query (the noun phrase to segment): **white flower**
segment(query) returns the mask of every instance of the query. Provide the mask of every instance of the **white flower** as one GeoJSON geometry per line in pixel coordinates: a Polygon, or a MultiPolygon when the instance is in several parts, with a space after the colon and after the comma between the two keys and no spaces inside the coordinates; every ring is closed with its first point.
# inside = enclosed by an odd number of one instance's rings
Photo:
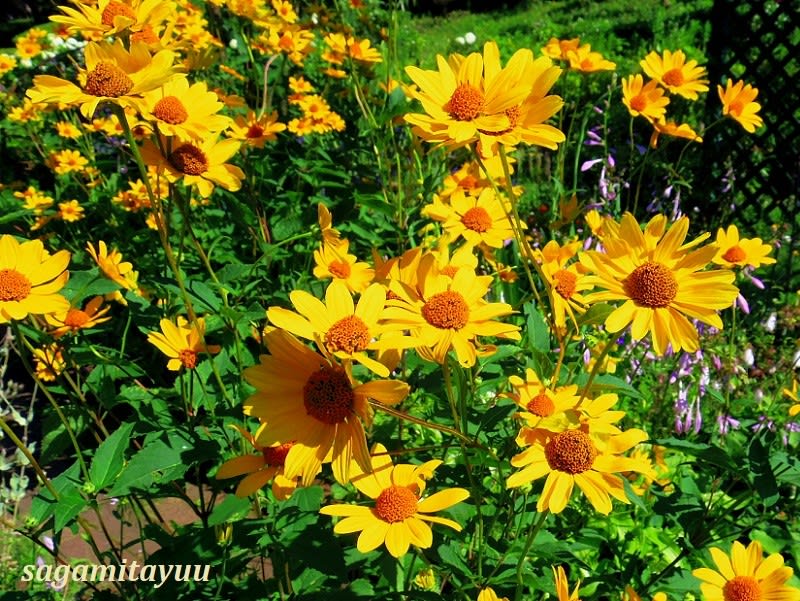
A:
{"type": "Polygon", "coordinates": [[[769,332],[775,332],[777,325],[777,314],[773,311],[764,322],[763,327],[769,332]]]}
{"type": "Polygon", "coordinates": [[[475,43],[477,39],[476,35],[473,32],[469,32],[465,34],[463,38],[466,43],[471,45],[475,43]]]}
{"type": "Polygon", "coordinates": [[[238,39],[234,38],[233,38],[229,41],[228,45],[230,48],[235,50],[238,48],[239,44],[238,39]]]}
{"type": "Polygon", "coordinates": [[[794,370],[800,368],[800,348],[798,348],[795,352],[793,356],[792,366],[794,370]]]}
{"type": "Polygon", "coordinates": [[[743,359],[745,364],[748,368],[753,366],[755,363],[755,358],[754,353],[751,347],[747,347],[744,352],[743,359]]]}
{"type": "Polygon", "coordinates": [[[455,38],[455,40],[456,42],[461,45],[465,45],[466,43],[465,39],[463,36],[459,36],[455,38]]]}

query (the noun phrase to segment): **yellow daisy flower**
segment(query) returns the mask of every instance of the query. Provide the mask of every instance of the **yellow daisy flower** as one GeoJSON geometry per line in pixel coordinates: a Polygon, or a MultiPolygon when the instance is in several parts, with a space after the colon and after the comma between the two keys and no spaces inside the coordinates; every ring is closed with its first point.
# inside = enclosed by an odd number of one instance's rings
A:
{"type": "Polygon", "coordinates": [[[762,265],[774,264],[777,260],[767,256],[772,250],[772,246],[764,243],[760,238],[747,239],[739,237],[738,227],[731,225],[725,230],[719,227],[716,239],[716,244],[719,249],[717,255],[711,260],[716,264],[730,268],[734,266],[744,267],[748,265],[756,269],[762,265]]]}
{"type": "Polygon", "coordinates": [[[75,139],[81,137],[83,133],[80,129],[71,122],[67,121],[58,121],[55,125],[57,134],[61,137],[71,139],[75,139]]]}
{"type": "Polygon", "coordinates": [[[163,174],[172,184],[180,180],[187,186],[195,186],[201,198],[208,198],[212,193],[216,184],[232,192],[239,190],[246,174],[237,166],[225,162],[239,151],[240,142],[232,139],[218,140],[217,136],[213,135],[201,140],[183,142],[173,147],[166,157],[154,142],[147,140],[142,148],[142,157],[148,165],[156,168],[158,174],[163,174]]]}
{"type": "Polygon", "coordinates": [[[109,252],[106,244],[103,240],[99,241],[97,250],[94,249],[91,242],[87,242],[87,250],[99,267],[105,276],[124,288],[130,290],[137,290],[137,285],[138,273],[134,271],[131,263],[126,261],[122,261],[122,255],[116,248],[109,252]]]}
{"type": "Polygon", "coordinates": [[[478,595],[477,601],[509,601],[508,597],[499,597],[495,591],[490,587],[481,590],[478,595]]]}
{"type": "Polygon", "coordinates": [[[552,36],[545,46],[540,49],[542,53],[552,59],[557,60],[566,61],[570,60],[567,53],[577,51],[580,45],[580,38],[576,38],[564,40],[560,40],[552,36]]]}
{"type": "Polygon", "coordinates": [[[508,380],[512,390],[504,395],[513,400],[522,410],[516,413],[515,417],[521,418],[529,429],[543,429],[555,432],[562,431],[579,423],[577,410],[580,399],[577,385],[561,386],[551,388],[545,385],[531,368],[526,368],[525,380],[515,375],[510,376],[508,380]]]}
{"type": "Polygon", "coordinates": [[[724,91],[721,85],[717,85],[718,94],[723,106],[722,111],[723,115],[730,117],[738,122],[748,133],[752,133],[763,125],[763,119],[757,114],[762,105],[754,101],[758,94],[758,89],[753,87],[749,84],[745,85],[743,81],[738,81],[734,84],[729,78],[724,91]]]}
{"type": "Polygon", "coordinates": [[[517,65],[522,60],[525,50],[520,50],[510,59],[509,64],[492,78],[490,86],[484,79],[484,60],[482,54],[474,53],[465,58],[453,54],[448,61],[441,56],[437,56],[438,71],[426,71],[413,66],[406,67],[406,72],[420,90],[416,98],[422,103],[425,113],[408,114],[403,118],[414,127],[414,132],[429,141],[450,144],[466,144],[477,140],[479,130],[486,132],[501,132],[509,128],[510,120],[505,111],[521,104],[530,93],[531,82],[519,76],[517,65]]]}
{"type": "Polygon", "coordinates": [[[782,391],[784,395],[795,403],[795,404],[790,407],[788,412],[790,416],[794,416],[800,414],[800,398],[798,398],[798,380],[795,378],[793,378],[792,387],[791,389],[785,388],[782,391]]]}
{"type": "Polygon", "coordinates": [[[237,486],[234,494],[238,497],[246,497],[254,493],[272,480],[272,494],[279,500],[287,500],[297,487],[297,479],[287,479],[284,474],[285,459],[293,445],[292,442],[266,447],[259,445],[252,434],[238,426],[234,426],[258,454],[254,455],[250,454],[233,458],[223,463],[218,469],[215,475],[215,479],[226,479],[248,474],[237,486]]]}
{"type": "Polygon", "coordinates": [[[611,333],[619,332],[632,322],[631,334],[636,341],[643,338],[648,332],[652,334],[653,348],[657,355],[664,354],[669,343],[676,352],[682,349],[691,352],[698,350],[698,332],[687,317],[694,318],[719,329],[724,327],[717,311],[731,306],[739,291],[732,283],[736,275],[726,268],[701,272],[716,255],[717,246],[709,245],[690,251],[681,249],[688,232],[689,220],[684,216],[674,223],[664,235],[662,228],[646,230],[660,235],[654,240],[648,241],[634,217],[627,212],[623,217],[617,232],[603,238],[605,252],[589,251],[581,254],[581,263],[596,275],[587,276],[587,282],[606,290],[589,294],[586,298],[588,303],[620,300],[625,302],[606,318],[605,327],[611,333]]]}
{"type": "Polygon", "coordinates": [[[505,303],[490,303],[483,300],[492,282],[492,276],[477,276],[471,269],[461,268],[452,278],[438,272],[435,263],[435,257],[431,255],[430,260],[421,261],[418,274],[418,289],[412,289],[397,281],[390,281],[390,291],[399,298],[388,302],[389,307],[384,314],[389,328],[411,330],[412,335],[422,340],[422,347],[418,347],[418,353],[422,353],[427,346],[429,358],[443,364],[450,349],[454,350],[461,365],[467,367],[474,365],[477,356],[476,345],[478,336],[491,336],[520,341],[519,327],[493,320],[513,313],[511,306],[505,303]]]}
{"type": "Polygon", "coordinates": [[[333,222],[332,215],[327,207],[322,203],[318,203],[318,223],[321,231],[323,242],[335,246],[340,242],[340,232],[333,227],[333,222]]]}
{"type": "Polygon", "coordinates": [[[266,142],[273,142],[277,140],[276,134],[286,130],[286,125],[277,121],[278,115],[276,111],[258,117],[251,109],[246,116],[240,116],[235,119],[235,123],[230,127],[230,131],[225,135],[243,142],[247,145],[258,148],[263,148],[266,142]]]}
{"type": "Polygon", "coordinates": [[[507,488],[517,487],[547,476],[543,489],[537,504],[537,512],[548,510],[559,514],[566,506],[572,494],[574,484],[580,488],[597,511],[606,515],[612,510],[611,496],[624,503],[630,503],[626,496],[623,480],[617,473],[622,472],[642,472],[648,469],[642,462],[620,455],[649,437],[643,430],[631,429],[616,435],[597,434],[582,428],[574,428],[555,433],[539,429],[529,437],[530,446],[510,460],[513,467],[522,468],[507,479],[507,488]]]}
{"type": "Polygon", "coordinates": [[[570,594],[568,580],[565,572],[562,566],[558,566],[558,568],[552,567],[553,571],[555,587],[558,599],[558,601],[581,601],[578,596],[580,581],[576,583],[574,590],[570,594]]]}
{"type": "Polygon", "coordinates": [[[56,174],[63,175],[73,172],[82,172],[89,163],[88,159],[82,156],[80,152],[75,150],[64,150],[62,151],[57,151],[51,154],[48,162],[56,174]]]}
{"type": "Polygon", "coordinates": [[[672,137],[684,138],[694,142],[703,143],[703,138],[697,134],[691,126],[687,124],[679,124],[673,121],[666,121],[664,119],[651,121],[654,130],[651,136],[650,143],[650,148],[656,148],[660,134],[666,135],[672,137]]]}
{"type": "Polygon", "coordinates": [[[669,103],[669,98],[665,96],[663,89],[658,86],[656,81],[652,80],[644,84],[643,78],[639,73],[622,79],[623,101],[632,117],[642,116],[651,121],[663,120],[666,113],[666,107],[669,103]]]}
{"type": "Polygon", "coordinates": [[[374,271],[366,262],[358,262],[356,256],[348,253],[349,241],[342,238],[337,244],[323,242],[319,248],[314,251],[315,266],[312,274],[319,279],[333,278],[334,282],[344,284],[351,293],[362,293],[372,281],[374,276],[374,271]]]}
{"type": "Polygon", "coordinates": [[[189,325],[185,317],[179,316],[176,324],[168,319],[160,319],[161,332],[148,332],[148,341],[156,347],[169,358],[167,368],[172,371],[179,371],[183,366],[190,371],[196,367],[199,353],[217,354],[221,348],[216,345],[206,345],[203,340],[205,332],[205,324],[204,319],[198,318],[196,324],[189,325]]]}
{"type": "MultiPolygon", "coordinates": [[[[624,598],[624,601],[642,601],[641,598],[631,586],[626,586],[624,598]]],[[[665,593],[659,592],[654,594],[651,601],[667,601],[667,597],[665,593]]]]}
{"type": "Polygon", "coordinates": [[[771,554],[765,560],[761,544],[757,541],[751,541],[747,547],[737,541],[733,543],[730,556],[718,548],[711,547],[710,552],[717,569],[701,568],[693,570],[692,574],[703,582],[700,586],[705,601],[765,601],[773,599],[783,601],[800,601],[800,590],[785,584],[793,574],[792,568],[784,565],[784,558],[778,553],[771,554]]]}
{"type": "Polygon", "coordinates": [[[58,376],[63,372],[66,367],[66,362],[63,356],[61,347],[54,343],[41,348],[35,349],[33,351],[35,377],[39,380],[46,382],[54,382],[58,376]]]}
{"type": "Polygon", "coordinates": [[[581,293],[593,287],[579,267],[579,263],[568,264],[580,247],[580,242],[576,242],[562,246],[552,239],[540,250],[535,251],[535,256],[540,263],[548,285],[552,290],[552,310],[556,327],[563,331],[566,327],[566,318],[568,314],[577,331],[578,327],[574,313],[585,313],[588,301],[581,293]]]}
{"type": "Polygon", "coordinates": [[[5,54],[0,54],[0,76],[13,70],[17,65],[17,61],[13,56],[5,54]]]}
{"type": "Polygon", "coordinates": [[[421,214],[442,223],[450,243],[461,237],[472,246],[484,244],[493,248],[502,248],[505,241],[514,238],[512,227],[507,215],[510,210],[510,205],[506,199],[497,195],[492,188],[484,188],[478,197],[468,195],[459,189],[451,195],[449,206],[439,202],[424,206],[421,214]]]}
{"type": "Polygon", "coordinates": [[[284,476],[290,479],[301,477],[304,486],[310,485],[321,469],[322,463],[331,463],[335,479],[346,484],[351,478],[351,459],[355,460],[365,472],[370,470],[370,461],[362,422],[371,423],[371,411],[367,400],[374,399],[385,404],[397,404],[409,393],[409,386],[401,381],[379,380],[359,385],[354,384],[345,369],[312,351],[287,332],[276,329],[264,334],[263,339],[270,354],[261,356],[259,365],[245,369],[244,378],[258,390],[244,404],[245,414],[259,418],[262,424],[256,435],[257,443],[266,446],[295,442],[286,457],[284,476]]]}
{"type": "Polygon", "coordinates": [[[205,82],[200,82],[190,85],[186,76],[175,78],[157,89],[144,93],[142,99],[134,101],[143,119],[157,126],[159,133],[165,136],[175,136],[181,140],[201,139],[224,130],[230,123],[230,119],[218,113],[224,106],[215,93],[208,90],[205,82]]]}
{"type": "Polygon", "coordinates": [[[147,92],[158,88],[177,75],[173,52],[162,50],[151,56],[145,44],[133,44],[129,53],[118,39],[114,44],[90,42],[85,49],[86,69],[78,71],[79,86],[69,81],[49,75],[34,76],[34,86],[25,93],[35,103],[59,103],[69,106],[80,106],[80,113],[90,120],[100,102],[110,102],[124,106],[135,107],[132,101],[147,92]]]}
{"type": "Polygon", "coordinates": [[[585,44],[574,50],[567,51],[567,58],[571,70],[587,73],[606,70],[615,70],[616,64],[604,58],[601,53],[591,51],[591,45],[585,44]]]}
{"type": "Polygon", "coordinates": [[[320,514],[343,517],[334,527],[336,534],[360,533],[357,543],[358,550],[364,554],[384,544],[391,555],[398,558],[406,554],[411,544],[421,548],[430,548],[433,543],[432,530],[426,522],[441,524],[460,531],[462,527],[456,522],[430,514],[446,509],[468,498],[470,493],[462,488],[450,488],[421,499],[427,481],[442,462],[436,459],[420,465],[400,464],[394,465],[384,446],[377,443],[370,459],[371,469],[366,473],[357,465],[353,466],[352,482],[360,492],[376,502],[373,507],[338,504],[320,508],[320,514]]]}
{"type": "Polygon", "coordinates": [[[110,311],[110,306],[101,308],[104,300],[102,296],[95,296],[87,304],[83,310],[75,307],[70,307],[68,310],[46,315],[45,318],[48,324],[54,328],[50,333],[56,339],[68,333],[73,334],[81,330],[92,328],[111,319],[111,317],[105,315],[110,311]]]}
{"type": "Polygon", "coordinates": [[[670,91],[691,100],[696,100],[699,93],[708,91],[708,80],[702,78],[707,74],[705,68],[699,66],[696,60],[686,61],[686,56],[682,50],[678,50],[673,53],[669,50],[664,50],[663,55],[659,55],[656,51],[652,51],[639,63],[647,75],[670,91]]]}
{"type": "Polygon", "coordinates": [[[163,0],[100,0],[96,3],[74,2],[75,8],[64,6],[57,7],[65,14],[52,16],[49,20],[66,25],[69,32],[79,32],[86,37],[101,38],[116,34],[128,29],[134,32],[141,32],[146,25],[157,26],[175,13],[175,3],[163,0]]]}
{"type": "Polygon", "coordinates": [[[327,287],[325,304],[305,291],[294,290],[289,297],[299,313],[279,307],[270,307],[267,312],[268,319],[275,325],[303,338],[315,341],[322,351],[335,357],[360,363],[381,377],[387,377],[390,371],[387,367],[366,355],[367,350],[382,351],[388,346],[395,349],[411,348],[420,342],[410,337],[395,337],[385,340],[377,340],[382,332],[380,324],[386,300],[384,287],[379,284],[372,284],[364,291],[355,306],[349,291],[343,286],[332,284],[327,287]]]}
{"type": "Polygon", "coordinates": [[[66,222],[74,222],[84,218],[84,208],[79,204],[77,200],[71,200],[69,201],[58,203],[59,208],[58,217],[66,222]]]}
{"type": "Polygon", "coordinates": [[[0,239],[0,324],[8,323],[12,320],[22,320],[30,314],[43,315],[69,310],[69,302],[59,292],[65,285],[69,277],[67,269],[70,259],[70,253],[64,250],[51,255],[44,247],[40,240],[31,240],[20,243],[10,235],[2,235],[0,239]]]}

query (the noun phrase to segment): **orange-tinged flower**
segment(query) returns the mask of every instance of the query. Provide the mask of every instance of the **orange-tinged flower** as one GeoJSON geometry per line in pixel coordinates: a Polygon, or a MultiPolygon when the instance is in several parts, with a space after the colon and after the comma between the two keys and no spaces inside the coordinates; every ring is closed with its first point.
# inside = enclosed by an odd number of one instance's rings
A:
{"type": "Polygon", "coordinates": [[[604,58],[601,53],[591,51],[591,47],[588,43],[579,47],[575,50],[569,50],[567,53],[570,69],[577,71],[586,73],[607,70],[615,70],[616,64],[604,58]]]}
{"type": "Polygon", "coordinates": [[[58,203],[59,208],[58,217],[66,222],[74,222],[84,218],[84,208],[79,204],[77,200],[71,200],[69,201],[58,203]]]}
{"type": "Polygon", "coordinates": [[[664,119],[651,121],[654,130],[651,136],[650,143],[650,148],[656,148],[660,134],[666,135],[672,137],[684,138],[694,142],[703,143],[703,138],[696,133],[689,124],[679,124],[673,121],[666,121],[664,119]]]}
{"type": "Polygon", "coordinates": [[[556,327],[563,330],[566,326],[566,316],[569,316],[578,331],[575,313],[585,313],[588,302],[583,293],[593,288],[577,262],[569,263],[580,246],[580,242],[575,242],[562,246],[552,239],[540,250],[535,251],[534,254],[540,263],[548,285],[552,292],[552,311],[556,327]]]}
{"type": "Polygon", "coordinates": [[[71,139],[75,139],[80,137],[84,134],[78,127],[71,122],[67,121],[60,121],[55,124],[57,133],[61,137],[71,139]]]}
{"type": "Polygon", "coordinates": [[[708,80],[702,79],[706,74],[705,68],[699,67],[696,60],[686,61],[686,57],[682,49],[674,52],[665,49],[662,56],[653,50],[639,63],[647,75],[672,92],[691,100],[696,100],[699,93],[708,91],[708,80]]]}
{"type": "Polygon", "coordinates": [[[51,153],[49,161],[56,174],[63,175],[72,172],[81,172],[89,164],[89,160],[81,155],[80,151],[70,150],[65,150],[51,153]]]}
{"type": "Polygon", "coordinates": [[[58,345],[53,343],[42,348],[34,349],[33,352],[35,376],[40,380],[46,382],[54,382],[58,376],[63,372],[66,367],[66,362],[63,356],[63,349],[58,345]]]}
{"type": "MultiPolygon", "coordinates": [[[[626,586],[625,592],[624,601],[642,601],[641,598],[631,586],[626,586]]],[[[653,594],[652,601],[667,601],[667,597],[665,593],[661,592],[653,594]]]]}
{"type": "Polygon", "coordinates": [[[12,320],[22,320],[30,314],[43,315],[69,310],[69,302],[59,292],[65,285],[69,277],[67,269],[70,259],[70,253],[64,250],[51,255],[39,240],[31,240],[20,243],[10,235],[2,235],[0,239],[0,324],[8,323],[12,320]]]}
{"type": "Polygon", "coordinates": [[[110,309],[110,305],[102,308],[103,300],[103,296],[95,296],[86,305],[83,309],[72,307],[66,310],[44,316],[47,323],[54,328],[50,333],[55,338],[59,338],[67,333],[73,334],[81,330],[92,328],[111,319],[111,317],[106,315],[110,309]]]}
{"type": "Polygon", "coordinates": [[[642,116],[651,121],[664,119],[666,112],[666,107],[669,103],[669,98],[664,95],[664,90],[657,86],[657,82],[653,80],[643,83],[643,77],[638,73],[622,80],[623,102],[632,116],[642,116]]]}
{"type": "Polygon", "coordinates": [[[122,287],[129,290],[135,290],[137,286],[138,273],[134,271],[131,263],[126,261],[122,261],[122,256],[116,248],[109,252],[106,244],[103,240],[99,241],[97,250],[94,249],[91,242],[87,242],[87,250],[106,277],[107,277],[122,287]]]}
{"type": "Polygon", "coordinates": [[[459,532],[462,527],[456,522],[430,514],[446,509],[468,498],[470,493],[462,488],[450,488],[422,498],[427,481],[442,462],[438,460],[429,461],[421,465],[400,464],[394,465],[384,446],[376,444],[370,462],[370,470],[362,470],[358,463],[352,466],[352,482],[361,493],[375,501],[374,507],[339,504],[322,507],[320,514],[343,517],[333,529],[338,534],[360,533],[356,546],[360,552],[366,553],[384,544],[392,556],[399,558],[406,554],[411,544],[420,548],[430,548],[433,543],[433,534],[428,522],[449,526],[459,532]]]}
{"type": "Polygon", "coordinates": [[[737,121],[748,133],[752,133],[763,125],[763,119],[757,114],[761,110],[761,105],[754,101],[758,94],[758,89],[753,87],[749,84],[745,85],[743,81],[738,81],[734,84],[729,78],[724,91],[721,85],[717,85],[718,94],[723,105],[722,110],[723,115],[730,117],[737,121]]]}
{"type": "Polygon", "coordinates": [[[249,110],[247,116],[239,116],[235,119],[235,123],[230,127],[230,131],[226,133],[227,136],[241,141],[248,146],[259,148],[263,148],[266,142],[273,142],[277,140],[277,134],[285,130],[287,126],[283,123],[277,122],[278,116],[277,111],[258,117],[254,111],[249,110]]]}
{"type": "Polygon", "coordinates": [[[374,271],[366,262],[358,262],[355,255],[348,253],[349,241],[342,238],[338,243],[323,242],[318,250],[314,251],[315,266],[312,274],[319,279],[333,278],[334,282],[338,282],[345,285],[351,293],[362,293],[372,281],[374,276],[374,271]]]}
{"type": "Polygon", "coordinates": [[[580,44],[580,38],[576,38],[564,40],[560,40],[554,37],[552,37],[545,46],[541,48],[541,52],[545,55],[555,60],[566,61],[570,59],[567,53],[577,51],[580,44]]]}
{"type": "Polygon", "coordinates": [[[195,369],[200,353],[216,354],[220,351],[220,347],[216,345],[206,345],[204,341],[205,327],[204,319],[198,318],[195,323],[189,325],[186,319],[180,315],[175,323],[168,319],[160,319],[161,332],[148,332],[148,341],[156,347],[169,358],[167,368],[172,371],[178,371],[183,367],[189,370],[195,369]]]}
{"type": "Polygon", "coordinates": [[[576,583],[574,590],[570,594],[568,580],[565,572],[562,566],[558,566],[558,568],[552,567],[553,571],[555,587],[558,598],[558,601],[580,601],[578,595],[579,591],[580,581],[576,583]]]}
{"type": "Polygon", "coordinates": [[[65,14],[51,16],[50,20],[64,25],[71,32],[78,32],[87,37],[98,39],[114,35],[128,29],[135,35],[149,28],[157,27],[175,13],[175,4],[169,1],[161,0],[98,0],[98,2],[81,1],[74,1],[75,8],[64,6],[57,7],[65,14]]]}
{"type": "Polygon", "coordinates": [[[477,601],[509,601],[508,597],[499,597],[495,591],[490,587],[488,587],[481,590],[478,595],[477,601]]]}
{"type": "Polygon", "coordinates": [[[764,243],[760,238],[747,239],[739,237],[738,228],[732,224],[725,230],[719,227],[716,239],[716,244],[719,249],[712,261],[716,264],[729,268],[735,266],[743,267],[748,266],[757,268],[763,265],[774,264],[777,260],[767,256],[772,250],[772,246],[764,243]]]}

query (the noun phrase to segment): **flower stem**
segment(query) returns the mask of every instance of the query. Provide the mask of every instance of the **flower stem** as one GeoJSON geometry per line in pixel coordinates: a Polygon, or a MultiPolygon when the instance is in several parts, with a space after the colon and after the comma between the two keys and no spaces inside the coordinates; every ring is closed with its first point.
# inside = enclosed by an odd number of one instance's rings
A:
{"type": "Polygon", "coordinates": [[[529,532],[525,542],[524,548],[519,560],[517,567],[516,576],[517,583],[515,593],[515,601],[521,601],[523,597],[523,574],[525,559],[536,536],[541,529],[549,514],[549,510],[540,513],[538,519],[529,532]]]}

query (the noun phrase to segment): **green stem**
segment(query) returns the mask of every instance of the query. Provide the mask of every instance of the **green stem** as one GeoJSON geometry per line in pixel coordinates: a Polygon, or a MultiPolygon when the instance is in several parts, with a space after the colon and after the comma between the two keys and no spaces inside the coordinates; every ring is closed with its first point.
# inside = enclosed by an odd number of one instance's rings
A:
{"type": "Polygon", "coordinates": [[[516,576],[517,583],[515,593],[515,601],[521,601],[523,597],[523,575],[525,560],[536,536],[541,529],[549,514],[549,510],[545,510],[544,512],[540,513],[537,521],[533,527],[529,532],[525,542],[524,548],[517,565],[516,576]]]}

